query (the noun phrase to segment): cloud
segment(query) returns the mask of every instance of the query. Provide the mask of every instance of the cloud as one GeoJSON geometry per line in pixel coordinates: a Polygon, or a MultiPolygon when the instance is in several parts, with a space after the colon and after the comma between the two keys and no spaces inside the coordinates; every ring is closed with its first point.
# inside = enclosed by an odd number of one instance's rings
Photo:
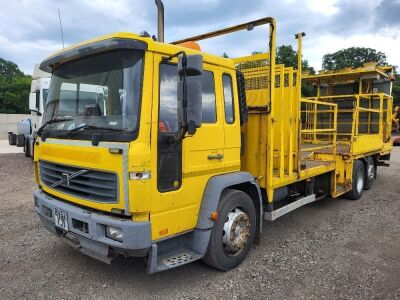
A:
{"type": "MultiPolygon", "coordinates": [[[[307,33],[304,43],[304,57],[318,70],[321,66],[322,55],[350,46],[359,46],[370,47],[386,53],[390,63],[400,66],[400,0],[378,0],[374,1],[356,0],[253,0],[249,1],[235,0],[199,0],[195,1],[179,0],[164,0],[165,9],[166,41],[171,41],[263,17],[267,15],[275,17],[278,23],[277,28],[278,44],[290,44],[296,47],[296,41],[292,34],[302,31],[307,33]]],[[[121,31],[139,32],[145,30],[152,34],[156,34],[156,7],[153,0],[66,0],[62,1],[42,0],[15,0],[2,3],[0,35],[0,57],[16,62],[25,73],[32,73],[34,63],[39,62],[53,52],[62,48],[58,14],[58,7],[61,11],[64,36],[66,46],[91,38],[112,32],[121,31]]],[[[226,51],[231,57],[249,54],[254,50],[267,50],[267,27],[261,27],[249,32],[242,32],[200,43],[205,51],[221,55],[226,51]]]]}

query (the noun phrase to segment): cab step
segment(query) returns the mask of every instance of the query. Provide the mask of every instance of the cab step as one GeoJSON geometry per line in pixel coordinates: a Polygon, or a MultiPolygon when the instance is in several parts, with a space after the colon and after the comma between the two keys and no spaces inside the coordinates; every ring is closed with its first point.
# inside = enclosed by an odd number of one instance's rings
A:
{"type": "Polygon", "coordinates": [[[315,194],[313,194],[299,199],[291,203],[271,212],[265,212],[264,215],[264,219],[268,221],[273,221],[282,216],[300,207],[315,201],[318,200],[315,194]]]}
{"type": "Polygon", "coordinates": [[[186,252],[181,252],[162,259],[161,258],[161,262],[169,268],[173,268],[182,265],[186,264],[199,259],[201,258],[201,255],[194,253],[196,252],[188,251],[184,251],[186,252]]]}
{"type": "Polygon", "coordinates": [[[148,273],[154,273],[174,268],[201,259],[204,255],[206,251],[211,232],[211,229],[203,230],[195,229],[195,230],[185,234],[161,241],[152,244],[151,248],[148,255],[148,273]]]}

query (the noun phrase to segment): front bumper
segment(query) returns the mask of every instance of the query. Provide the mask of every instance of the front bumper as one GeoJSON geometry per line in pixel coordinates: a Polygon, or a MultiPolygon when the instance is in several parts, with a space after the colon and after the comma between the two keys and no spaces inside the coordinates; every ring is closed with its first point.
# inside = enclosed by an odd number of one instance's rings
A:
{"type": "Polygon", "coordinates": [[[151,227],[150,222],[137,222],[130,220],[93,212],[59,200],[40,190],[34,191],[35,209],[37,213],[47,229],[85,254],[104,262],[109,263],[118,253],[126,256],[143,257],[147,256],[148,252],[151,247],[151,227]],[[56,226],[54,219],[54,210],[56,207],[65,211],[67,215],[68,225],[68,233],[56,226]],[[123,233],[123,240],[119,242],[105,236],[105,228],[107,225],[121,228],[123,233]],[[46,215],[43,207],[48,208],[47,212],[51,210],[51,216],[46,215]]]}

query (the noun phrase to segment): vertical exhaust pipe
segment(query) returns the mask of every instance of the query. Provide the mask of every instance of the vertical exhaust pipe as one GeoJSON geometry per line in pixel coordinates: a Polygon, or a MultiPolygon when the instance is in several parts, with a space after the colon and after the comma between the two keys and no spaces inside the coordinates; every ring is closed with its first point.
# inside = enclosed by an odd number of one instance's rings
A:
{"type": "Polygon", "coordinates": [[[157,5],[158,14],[157,19],[158,17],[158,28],[157,37],[159,42],[164,42],[164,6],[161,0],[155,0],[155,4],[157,5]]]}

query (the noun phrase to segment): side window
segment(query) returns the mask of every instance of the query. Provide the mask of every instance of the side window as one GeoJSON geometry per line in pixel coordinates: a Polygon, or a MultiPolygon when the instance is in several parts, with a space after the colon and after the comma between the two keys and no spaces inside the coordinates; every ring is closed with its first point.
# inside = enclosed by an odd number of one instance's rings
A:
{"type": "Polygon", "coordinates": [[[39,110],[40,110],[40,90],[36,91],[36,109],[39,110]]]}
{"type": "Polygon", "coordinates": [[[223,84],[224,105],[225,109],[225,119],[226,123],[230,124],[234,123],[235,119],[234,110],[233,93],[232,80],[231,76],[227,74],[223,74],[222,78],[223,84]]]}
{"type": "Polygon", "coordinates": [[[204,71],[200,78],[202,85],[202,123],[215,123],[217,119],[216,114],[216,104],[215,91],[214,76],[212,72],[208,71],[204,71]]]}
{"type": "Polygon", "coordinates": [[[177,69],[176,65],[166,64],[160,64],[160,88],[159,111],[159,132],[175,132],[179,129],[178,126],[177,99],[177,88],[179,77],[177,73],[177,69]]]}
{"type": "MultiPolygon", "coordinates": [[[[159,116],[159,132],[176,132],[178,129],[177,102],[177,87],[179,78],[176,65],[170,64],[160,64],[160,96],[159,103],[160,101],[159,116]]],[[[202,84],[202,123],[216,123],[216,108],[215,91],[214,76],[212,72],[208,71],[204,71],[202,75],[198,77],[202,84]]]]}

